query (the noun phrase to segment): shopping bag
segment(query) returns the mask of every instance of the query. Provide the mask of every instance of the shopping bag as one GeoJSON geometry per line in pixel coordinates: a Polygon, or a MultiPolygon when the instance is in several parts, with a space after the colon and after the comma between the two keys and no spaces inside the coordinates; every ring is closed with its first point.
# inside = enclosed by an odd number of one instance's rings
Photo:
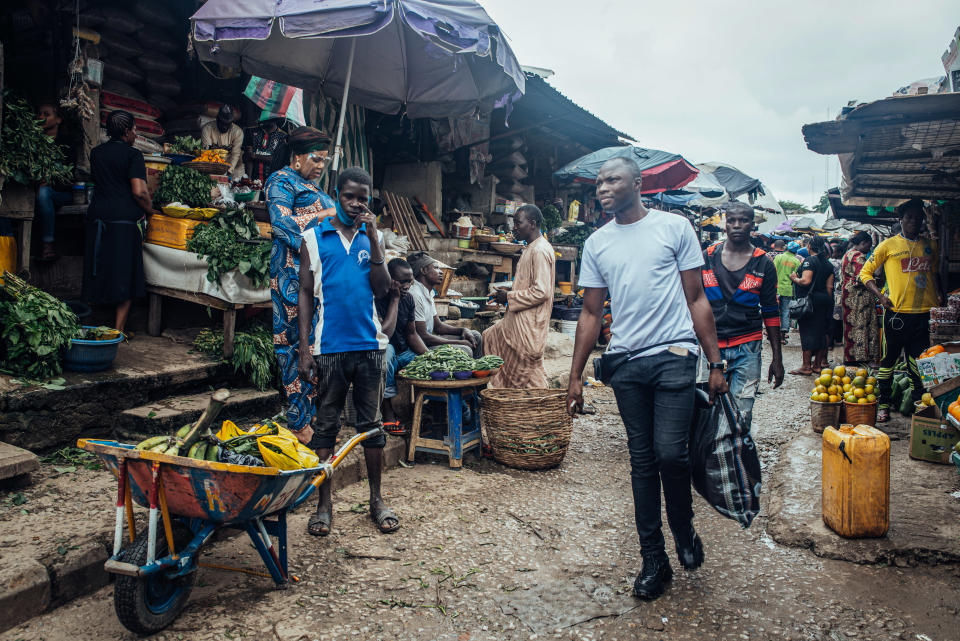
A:
{"type": "Polygon", "coordinates": [[[277,433],[273,435],[264,435],[257,439],[258,447],[262,457],[267,466],[275,467],[281,470],[303,469],[318,466],[319,458],[316,453],[298,440],[294,434],[285,428],[277,426],[277,433]]]}
{"type": "Polygon", "coordinates": [[[761,472],[757,449],[735,400],[729,392],[719,396],[713,406],[709,405],[706,393],[697,389],[698,400],[690,436],[690,459],[692,482],[697,492],[721,514],[740,523],[743,528],[749,527],[760,508],[761,472]]]}

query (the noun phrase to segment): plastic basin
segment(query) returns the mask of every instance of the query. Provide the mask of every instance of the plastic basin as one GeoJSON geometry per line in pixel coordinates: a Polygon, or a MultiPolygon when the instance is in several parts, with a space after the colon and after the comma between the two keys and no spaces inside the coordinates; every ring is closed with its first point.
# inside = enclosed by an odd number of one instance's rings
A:
{"type": "MultiPolygon", "coordinates": [[[[116,356],[119,344],[124,340],[122,335],[116,338],[104,340],[73,339],[69,348],[64,352],[63,363],[64,368],[69,371],[88,372],[102,371],[110,368],[116,356]]],[[[86,329],[92,329],[94,326],[82,326],[86,329]]]]}

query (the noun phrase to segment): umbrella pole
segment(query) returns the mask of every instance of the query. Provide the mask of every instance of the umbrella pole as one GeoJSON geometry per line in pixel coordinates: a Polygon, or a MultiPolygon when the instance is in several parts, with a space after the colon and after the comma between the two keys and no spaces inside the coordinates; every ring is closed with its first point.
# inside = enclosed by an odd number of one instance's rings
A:
{"type": "Polygon", "coordinates": [[[348,98],[355,52],[356,38],[351,38],[350,50],[343,94],[340,109],[335,145],[334,156],[332,164],[333,179],[335,179],[339,169],[340,160],[342,156],[342,141],[344,125],[348,102],[348,98]]]}

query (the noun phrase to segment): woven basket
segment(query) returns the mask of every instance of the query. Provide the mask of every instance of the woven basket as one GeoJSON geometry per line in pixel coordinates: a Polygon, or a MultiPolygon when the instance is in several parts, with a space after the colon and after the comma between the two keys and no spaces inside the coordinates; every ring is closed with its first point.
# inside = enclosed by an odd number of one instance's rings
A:
{"type": "Polygon", "coordinates": [[[855,425],[867,425],[872,427],[876,427],[876,420],[878,404],[877,402],[863,404],[844,402],[845,414],[844,422],[855,425]]]}
{"type": "Polygon", "coordinates": [[[827,426],[832,426],[836,427],[840,425],[840,418],[842,407],[841,402],[833,403],[827,403],[815,401],[810,401],[811,425],[815,433],[822,433],[827,426]]]}
{"type": "Polygon", "coordinates": [[[565,410],[565,393],[559,390],[545,389],[518,390],[512,389],[486,389],[481,392],[481,415],[487,438],[495,460],[507,466],[529,470],[547,469],[559,465],[565,457],[572,431],[572,420],[565,410]]]}
{"type": "Polygon", "coordinates": [[[202,161],[193,161],[181,165],[209,175],[222,175],[227,173],[230,169],[230,165],[226,163],[221,163],[202,161]]]}

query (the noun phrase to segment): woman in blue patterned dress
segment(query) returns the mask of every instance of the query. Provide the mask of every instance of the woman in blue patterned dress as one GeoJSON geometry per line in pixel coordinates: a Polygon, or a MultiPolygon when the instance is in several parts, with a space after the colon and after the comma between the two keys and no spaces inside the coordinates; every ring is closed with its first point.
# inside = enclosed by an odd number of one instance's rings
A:
{"type": "Polygon", "coordinates": [[[289,429],[297,433],[310,423],[314,413],[316,391],[312,384],[300,380],[298,376],[298,341],[297,306],[299,283],[299,250],[303,233],[319,224],[324,218],[335,214],[335,201],[312,182],[322,175],[327,159],[329,138],[325,133],[311,127],[300,127],[293,131],[287,140],[288,150],[281,147],[277,152],[289,159],[289,164],[270,175],[265,186],[273,236],[270,268],[273,309],[274,343],[282,381],[288,401],[287,418],[289,429]]]}

